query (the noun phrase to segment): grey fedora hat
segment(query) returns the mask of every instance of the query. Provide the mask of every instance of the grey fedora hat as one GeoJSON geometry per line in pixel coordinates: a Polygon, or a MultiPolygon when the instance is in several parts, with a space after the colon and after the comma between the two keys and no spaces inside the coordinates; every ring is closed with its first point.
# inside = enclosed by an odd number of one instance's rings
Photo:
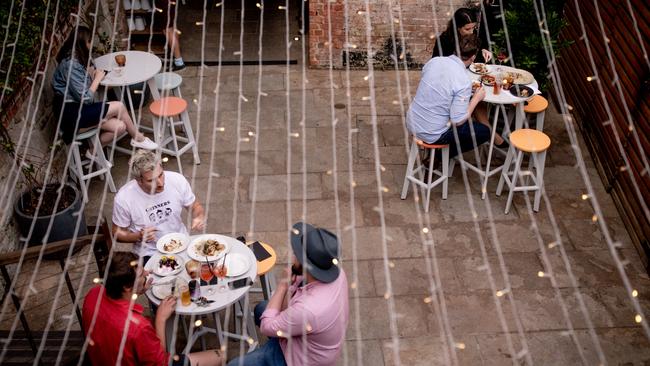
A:
{"type": "Polygon", "coordinates": [[[339,242],[336,235],[327,230],[321,228],[317,228],[309,224],[298,222],[293,227],[291,238],[291,243],[293,252],[305,269],[310,274],[319,281],[326,283],[332,282],[338,278],[340,271],[339,265],[335,264],[334,258],[338,261],[339,242]],[[303,251],[303,242],[306,245],[303,251]]]}

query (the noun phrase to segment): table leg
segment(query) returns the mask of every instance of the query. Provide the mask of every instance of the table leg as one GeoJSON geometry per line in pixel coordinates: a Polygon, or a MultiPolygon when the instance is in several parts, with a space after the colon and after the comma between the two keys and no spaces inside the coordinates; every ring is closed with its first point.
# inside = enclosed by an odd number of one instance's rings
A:
{"type": "Polygon", "coordinates": [[[161,97],[159,92],[156,86],[154,78],[152,78],[147,81],[147,86],[148,84],[149,88],[151,91],[152,98],[155,100],[159,100],[161,97]]]}
{"type": "Polygon", "coordinates": [[[488,155],[486,163],[485,172],[483,176],[482,189],[481,188],[482,195],[482,199],[486,198],[487,189],[487,185],[488,179],[490,175],[490,167],[492,155],[494,147],[494,141],[495,139],[498,120],[501,110],[500,105],[495,112],[493,122],[491,128],[491,134],[488,151],[488,155]]]}

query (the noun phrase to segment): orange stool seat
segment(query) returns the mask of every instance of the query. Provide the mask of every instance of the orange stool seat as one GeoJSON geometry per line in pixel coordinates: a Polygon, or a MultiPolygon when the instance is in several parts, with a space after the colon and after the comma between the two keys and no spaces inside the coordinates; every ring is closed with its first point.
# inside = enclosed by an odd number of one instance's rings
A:
{"type": "Polygon", "coordinates": [[[430,149],[440,149],[448,147],[448,145],[444,145],[428,144],[419,139],[415,138],[414,139],[417,145],[423,148],[430,149]]]}
{"type": "Polygon", "coordinates": [[[524,106],[524,113],[530,113],[534,114],[539,113],[546,110],[549,104],[547,100],[540,95],[534,95],[529,101],[528,99],[528,104],[524,106]]]}
{"type": "Polygon", "coordinates": [[[152,114],[159,117],[170,117],[179,115],[184,112],[187,108],[187,103],[184,99],[176,97],[171,96],[162,98],[151,103],[149,107],[152,114]]]}
{"type": "Polygon", "coordinates": [[[511,133],[510,138],[510,143],[519,150],[529,153],[535,153],[544,151],[548,149],[551,143],[550,137],[541,131],[530,129],[520,129],[511,133]]]}
{"type": "Polygon", "coordinates": [[[272,246],[266,243],[260,242],[260,243],[272,256],[262,261],[257,263],[257,272],[258,276],[264,275],[270,271],[275,265],[277,261],[277,255],[275,251],[272,246]]]}

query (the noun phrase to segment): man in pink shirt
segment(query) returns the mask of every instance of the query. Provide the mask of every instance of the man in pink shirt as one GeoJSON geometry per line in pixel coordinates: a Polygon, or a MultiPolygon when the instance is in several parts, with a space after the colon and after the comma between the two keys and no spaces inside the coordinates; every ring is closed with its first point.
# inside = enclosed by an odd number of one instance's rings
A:
{"type": "Polygon", "coordinates": [[[257,305],[255,309],[255,319],[261,331],[269,340],[264,346],[242,357],[230,361],[228,366],[247,365],[316,365],[320,366],[335,365],[343,343],[348,322],[348,285],[346,276],[339,262],[340,248],[337,237],[327,230],[303,223],[297,223],[293,226],[291,242],[294,256],[291,271],[286,270],[286,276],[278,285],[270,300],[257,305]]]}

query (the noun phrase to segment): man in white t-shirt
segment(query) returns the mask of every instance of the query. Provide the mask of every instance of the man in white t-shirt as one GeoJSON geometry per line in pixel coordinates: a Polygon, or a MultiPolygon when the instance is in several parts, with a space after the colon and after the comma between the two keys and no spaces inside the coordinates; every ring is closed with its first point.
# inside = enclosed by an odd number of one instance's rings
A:
{"type": "Polygon", "coordinates": [[[159,159],[154,152],[146,150],[137,150],[130,161],[132,173],[135,178],[124,185],[115,196],[112,220],[113,233],[118,241],[135,244],[133,251],[146,259],[156,252],[156,240],[168,233],[189,233],[182,220],[181,215],[183,208],[188,208],[192,216],[191,230],[202,230],[205,224],[204,210],[201,204],[197,201],[188,181],[181,174],[163,170],[159,159]]]}

